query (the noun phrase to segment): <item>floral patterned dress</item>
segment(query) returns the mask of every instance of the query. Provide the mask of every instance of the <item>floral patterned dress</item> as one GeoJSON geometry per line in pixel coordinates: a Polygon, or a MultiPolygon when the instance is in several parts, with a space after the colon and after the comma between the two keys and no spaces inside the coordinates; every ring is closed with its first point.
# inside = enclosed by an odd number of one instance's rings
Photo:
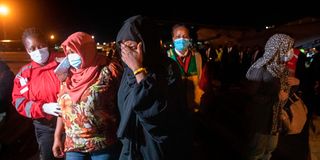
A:
{"type": "Polygon", "coordinates": [[[116,96],[119,76],[114,76],[112,69],[108,69],[111,68],[106,66],[101,69],[99,77],[96,83],[88,87],[77,103],[73,103],[70,96],[66,91],[66,83],[62,83],[58,102],[61,106],[64,125],[66,135],[65,144],[65,151],[86,152],[90,152],[103,149],[116,142],[116,131],[118,123],[118,114],[116,108],[116,96]]]}

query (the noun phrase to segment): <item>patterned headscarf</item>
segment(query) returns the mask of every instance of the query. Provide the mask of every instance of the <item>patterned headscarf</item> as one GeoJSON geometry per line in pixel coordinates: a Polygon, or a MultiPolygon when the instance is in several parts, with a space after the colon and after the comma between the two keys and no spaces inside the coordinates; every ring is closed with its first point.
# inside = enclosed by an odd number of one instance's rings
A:
{"type": "Polygon", "coordinates": [[[270,37],[265,46],[265,51],[262,57],[257,60],[249,69],[246,76],[249,77],[252,70],[260,68],[264,66],[266,66],[267,69],[272,75],[274,77],[280,78],[284,71],[286,67],[286,65],[281,63],[281,57],[286,55],[287,52],[293,47],[294,41],[291,37],[285,34],[274,34],[274,35],[270,37]]]}

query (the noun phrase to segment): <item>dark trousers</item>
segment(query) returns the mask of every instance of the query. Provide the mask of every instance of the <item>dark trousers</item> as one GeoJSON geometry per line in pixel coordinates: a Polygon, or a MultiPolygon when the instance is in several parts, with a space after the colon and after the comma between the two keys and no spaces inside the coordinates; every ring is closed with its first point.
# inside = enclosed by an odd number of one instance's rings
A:
{"type": "Polygon", "coordinates": [[[35,133],[36,137],[39,147],[40,156],[40,160],[51,160],[55,159],[52,152],[52,148],[54,140],[55,124],[56,123],[50,123],[44,124],[36,120],[35,119],[33,123],[35,127],[35,133]]]}

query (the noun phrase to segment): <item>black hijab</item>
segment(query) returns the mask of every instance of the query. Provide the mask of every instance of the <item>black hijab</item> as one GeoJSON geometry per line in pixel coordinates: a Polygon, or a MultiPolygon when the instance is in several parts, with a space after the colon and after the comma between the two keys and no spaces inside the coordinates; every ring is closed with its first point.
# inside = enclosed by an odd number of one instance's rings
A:
{"type": "Polygon", "coordinates": [[[118,33],[116,40],[118,47],[118,48],[120,52],[119,46],[122,40],[130,40],[143,43],[142,44],[143,54],[143,63],[144,67],[146,67],[155,71],[159,69],[159,67],[163,65],[165,63],[166,59],[166,54],[162,53],[160,47],[160,40],[158,32],[157,27],[154,22],[150,19],[146,17],[140,16],[142,15],[136,15],[138,16],[133,16],[124,21],[124,23],[122,27],[118,33]]]}

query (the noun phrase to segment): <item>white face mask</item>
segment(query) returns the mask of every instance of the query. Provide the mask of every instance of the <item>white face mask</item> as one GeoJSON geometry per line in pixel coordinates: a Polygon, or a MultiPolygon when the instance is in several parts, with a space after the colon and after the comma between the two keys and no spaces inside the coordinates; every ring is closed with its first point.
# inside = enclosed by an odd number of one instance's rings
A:
{"type": "Polygon", "coordinates": [[[33,61],[39,64],[43,64],[46,63],[49,57],[49,52],[47,47],[43,48],[33,51],[29,53],[30,56],[33,61]]]}
{"type": "Polygon", "coordinates": [[[77,69],[79,69],[82,63],[81,58],[77,53],[71,53],[69,54],[68,55],[68,59],[71,66],[77,69]]]}
{"type": "Polygon", "coordinates": [[[293,49],[290,49],[284,56],[283,55],[281,60],[284,62],[287,62],[291,60],[294,54],[293,49]]]}

